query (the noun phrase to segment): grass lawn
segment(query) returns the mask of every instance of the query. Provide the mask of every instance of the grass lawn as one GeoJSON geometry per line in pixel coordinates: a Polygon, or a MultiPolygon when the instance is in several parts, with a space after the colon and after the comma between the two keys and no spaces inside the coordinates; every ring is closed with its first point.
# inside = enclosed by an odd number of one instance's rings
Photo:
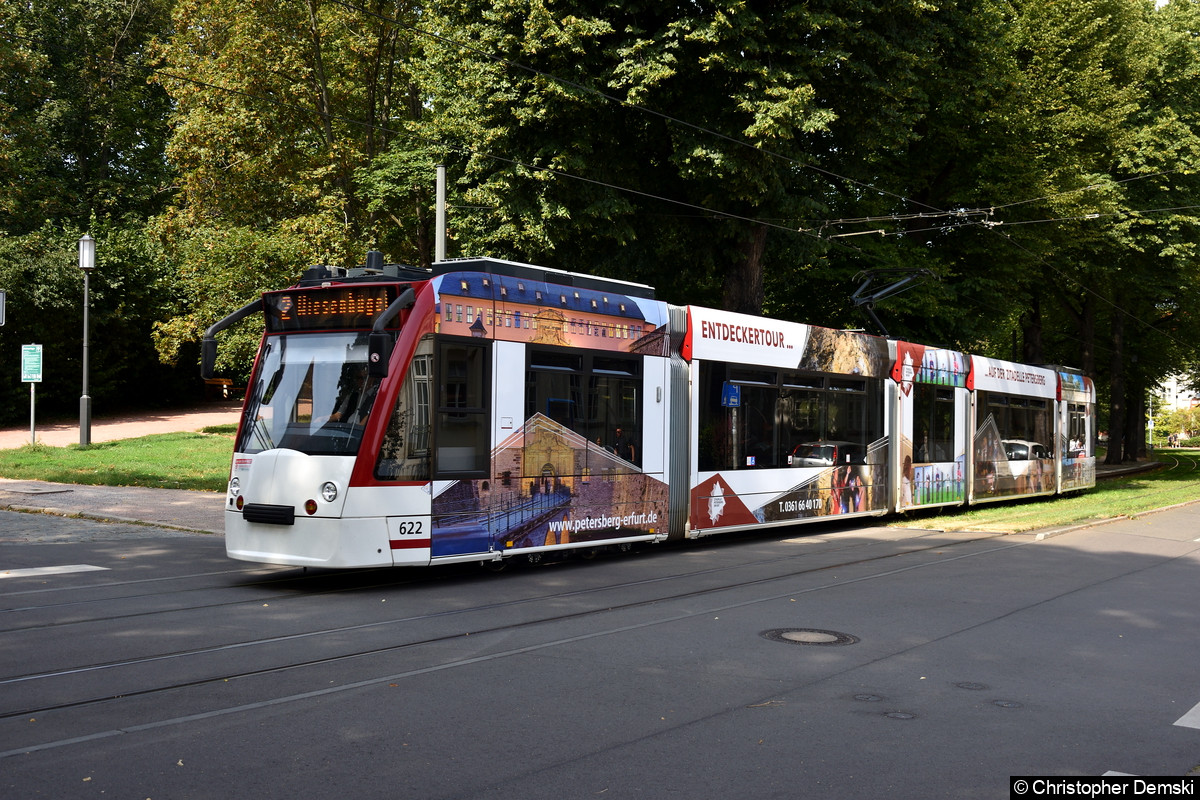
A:
{"type": "Polygon", "coordinates": [[[950,508],[940,513],[935,510],[913,513],[889,522],[892,526],[957,530],[973,530],[1003,532],[1017,532],[1082,523],[1102,519],[1131,515],[1184,502],[1200,500],[1200,450],[1175,449],[1155,452],[1155,458],[1164,465],[1159,469],[1121,478],[1100,480],[1094,489],[1058,497],[1044,497],[1020,501],[986,504],[965,512],[950,508]]]}
{"type": "Polygon", "coordinates": [[[0,477],[15,479],[91,485],[134,486],[161,488],[224,491],[228,480],[235,426],[216,426],[199,432],[163,434],[93,444],[85,449],[75,445],[64,447],[28,445],[16,449],[0,450],[0,477]]]}

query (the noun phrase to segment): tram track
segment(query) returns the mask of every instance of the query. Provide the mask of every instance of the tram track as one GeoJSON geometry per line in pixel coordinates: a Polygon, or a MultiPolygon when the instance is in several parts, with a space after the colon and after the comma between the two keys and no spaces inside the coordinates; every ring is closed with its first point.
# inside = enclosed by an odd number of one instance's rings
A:
{"type": "MultiPolygon", "coordinates": [[[[303,595],[282,598],[274,593],[186,607],[156,608],[133,612],[95,616],[23,626],[15,625],[0,627],[0,633],[29,632],[127,619],[177,613],[182,611],[209,610],[268,600],[277,603],[302,600],[316,596],[355,593],[380,589],[397,589],[431,583],[444,576],[424,570],[405,578],[403,569],[389,568],[361,569],[350,572],[319,572],[296,575],[292,574],[240,583],[228,588],[240,590],[249,587],[286,588],[318,585],[332,581],[346,582],[348,586],[305,591],[303,595]],[[389,579],[373,583],[361,583],[360,579],[383,574],[389,579]]],[[[176,597],[183,593],[211,591],[217,587],[208,585],[191,588],[165,588],[160,592],[100,597],[65,602],[0,609],[0,620],[9,614],[28,614],[108,603],[145,600],[163,597],[176,597]]],[[[93,584],[86,589],[101,591],[153,582],[179,583],[199,578],[240,573],[236,570],[93,584]]],[[[686,578],[701,573],[683,573],[662,578],[686,578]]],[[[554,600],[556,595],[536,597],[535,601],[554,600]]],[[[811,536],[812,541],[821,541],[819,534],[811,536]]],[[[765,560],[748,563],[748,565],[765,564],[765,560]]],[[[456,570],[463,565],[453,565],[445,569],[456,570]]],[[[22,593],[13,593],[5,596],[16,596],[22,593]]]]}
{"type": "MultiPolygon", "coordinates": [[[[65,602],[0,609],[0,618],[7,614],[44,612],[105,603],[145,600],[163,597],[177,597],[181,594],[212,591],[214,585],[189,588],[168,588],[163,591],[76,600],[65,602]]],[[[174,613],[184,609],[176,608],[158,608],[144,611],[93,617],[29,626],[0,627],[0,633],[46,629],[174,613]]],[[[294,585],[327,580],[326,574],[278,577],[238,584],[236,588],[257,587],[285,588],[294,585]]],[[[240,574],[237,570],[221,572],[97,584],[88,588],[101,590],[152,582],[165,581],[180,582],[213,575],[240,574]]],[[[420,582],[391,580],[377,584],[356,585],[351,589],[335,589],[305,593],[305,597],[349,591],[360,591],[383,586],[399,586],[420,582]]],[[[233,606],[265,599],[277,599],[277,594],[249,598],[241,597],[235,600],[192,606],[186,610],[209,609],[233,606]]],[[[378,570],[360,570],[354,574],[365,576],[375,572],[381,573],[394,572],[394,568],[382,568],[378,570]]],[[[73,591],[79,591],[79,587],[73,587],[73,591]]]]}
{"type": "MultiPolygon", "coordinates": [[[[980,534],[949,543],[943,541],[867,557],[843,560],[749,580],[729,581],[717,585],[625,602],[615,603],[523,621],[459,631],[392,645],[362,649],[283,664],[206,676],[143,689],[102,694],[55,704],[32,706],[0,713],[0,720],[23,718],[55,711],[68,711],[128,698],[154,696],[193,687],[339,663],[474,637],[508,632],[716,594],[735,589],[765,585],[806,575],[957,547],[999,537],[1004,534],[980,534]]],[[[145,664],[234,653],[249,648],[262,647],[448,617],[453,617],[606,592],[618,592],[642,586],[692,578],[783,561],[776,558],[674,574],[511,600],[400,618],[316,630],[84,665],[62,669],[0,678],[0,686],[26,686],[36,682],[132,667],[145,664]]],[[[942,559],[883,571],[785,594],[799,594],[840,586],[946,562],[942,559]]],[[[1029,542],[1022,541],[955,557],[964,558],[1020,546],[1029,542]]]]}

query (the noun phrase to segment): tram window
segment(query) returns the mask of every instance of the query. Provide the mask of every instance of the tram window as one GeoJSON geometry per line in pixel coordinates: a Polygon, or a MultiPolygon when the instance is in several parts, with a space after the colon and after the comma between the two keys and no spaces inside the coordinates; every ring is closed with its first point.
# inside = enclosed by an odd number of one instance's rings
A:
{"type": "Polygon", "coordinates": [[[528,351],[525,391],[527,419],[540,413],[585,438],[589,444],[612,454],[620,447],[623,452],[617,453],[625,460],[638,465],[641,460],[641,358],[574,350],[530,347],[528,351]],[[619,428],[621,432],[620,443],[616,433],[619,428]]]}
{"type": "Polygon", "coordinates": [[[427,335],[418,346],[400,392],[381,445],[375,468],[375,478],[382,480],[427,480],[430,476],[430,460],[429,456],[432,343],[432,337],[427,335]]]}
{"type": "Polygon", "coordinates": [[[641,464],[640,383],[632,378],[619,377],[596,374],[589,378],[588,417],[588,437],[591,442],[598,442],[606,449],[615,450],[617,455],[634,464],[641,464]],[[617,429],[622,431],[621,442],[617,442],[617,429]]]}
{"type": "Polygon", "coordinates": [[[922,463],[947,462],[955,459],[954,435],[954,392],[931,384],[915,384],[913,388],[914,438],[913,444],[915,462],[922,463]]]}
{"type": "Polygon", "coordinates": [[[741,389],[741,396],[739,437],[740,451],[743,455],[744,461],[743,466],[761,468],[779,466],[778,449],[776,445],[776,409],[779,393],[775,387],[761,387],[745,384],[741,389]]]}
{"type": "Polygon", "coordinates": [[[1068,404],[1068,441],[1067,445],[1069,457],[1079,457],[1085,455],[1090,451],[1087,427],[1087,406],[1083,404],[1072,403],[1068,404]]]}
{"type": "Polygon", "coordinates": [[[1018,440],[1038,443],[1049,452],[1053,437],[1053,420],[1048,402],[1042,398],[1033,398],[989,392],[980,392],[984,395],[978,404],[977,423],[978,428],[985,428],[989,415],[993,420],[1001,440],[1018,440]]]}
{"type": "Polygon", "coordinates": [[[865,454],[869,445],[883,435],[882,416],[882,392],[877,381],[870,381],[874,386],[874,390],[868,393],[866,381],[862,381],[864,387],[852,394],[831,391],[827,402],[826,423],[826,440],[850,442],[859,448],[860,458],[865,462],[865,454]]]}
{"type": "Polygon", "coordinates": [[[531,350],[529,356],[529,369],[564,370],[578,372],[582,370],[582,357],[574,353],[550,350],[531,350]]]}
{"type": "Polygon", "coordinates": [[[824,377],[818,376],[814,376],[790,373],[784,373],[781,381],[785,389],[789,388],[810,389],[823,389],[825,385],[824,377]]]}
{"type": "Polygon", "coordinates": [[[593,360],[593,364],[592,368],[594,372],[624,375],[636,375],[638,362],[626,359],[597,356],[593,360]]]}
{"type": "Polygon", "coordinates": [[[527,418],[539,413],[573,430],[578,429],[583,410],[580,382],[580,377],[577,372],[551,372],[532,370],[527,371],[526,380],[527,418]]]}
{"type": "Polygon", "coordinates": [[[705,361],[700,367],[698,467],[704,471],[788,466],[793,463],[789,457],[823,443],[838,443],[858,463],[866,462],[869,445],[883,436],[882,388],[879,380],[814,376],[758,370],[705,361]]]}
{"type": "Polygon", "coordinates": [[[825,402],[826,394],[821,391],[801,390],[785,386],[781,391],[779,403],[780,446],[785,465],[787,460],[786,456],[795,454],[806,445],[825,439],[825,423],[826,415],[825,402]]]}
{"type": "Polygon", "coordinates": [[[488,413],[484,400],[490,386],[489,351],[485,343],[445,339],[438,346],[436,370],[438,393],[435,438],[435,471],[436,475],[471,476],[487,476],[490,461],[488,413]]]}
{"type": "Polygon", "coordinates": [[[769,371],[745,369],[746,368],[729,368],[729,380],[739,383],[750,384],[768,385],[775,386],[778,381],[776,373],[769,371]]]}

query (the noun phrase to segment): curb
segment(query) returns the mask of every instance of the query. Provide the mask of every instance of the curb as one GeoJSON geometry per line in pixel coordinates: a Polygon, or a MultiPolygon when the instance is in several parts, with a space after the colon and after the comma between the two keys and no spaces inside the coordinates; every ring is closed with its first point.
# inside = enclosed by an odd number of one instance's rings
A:
{"type": "Polygon", "coordinates": [[[1126,520],[1135,520],[1141,517],[1182,508],[1200,503],[1200,499],[1173,504],[1168,506],[1150,509],[1132,514],[1094,520],[1060,528],[1054,528],[1043,531],[1036,534],[1036,540],[1042,540],[1075,531],[1126,520]]]}
{"type": "Polygon", "coordinates": [[[9,504],[0,504],[0,510],[9,511],[18,513],[41,514],[72,519],[83,519],[102,522],[126,524],[205,535],[223,535],[223,532],[152,521],[115,515],[81,511],[76,511],[51,507],[44,507],[24,506],[9,504]]]}

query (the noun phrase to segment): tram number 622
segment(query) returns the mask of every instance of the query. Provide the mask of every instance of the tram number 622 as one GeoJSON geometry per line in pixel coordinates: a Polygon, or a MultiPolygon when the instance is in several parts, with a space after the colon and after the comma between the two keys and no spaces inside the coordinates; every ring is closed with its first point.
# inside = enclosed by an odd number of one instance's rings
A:
{"type": "Polygon", "coordinates": [[[424,534],[423,522],[419,520],[411,521],[402,520],[395,523],[394,528],[397,535],[402,536],[420,536],[424,534]]]}

